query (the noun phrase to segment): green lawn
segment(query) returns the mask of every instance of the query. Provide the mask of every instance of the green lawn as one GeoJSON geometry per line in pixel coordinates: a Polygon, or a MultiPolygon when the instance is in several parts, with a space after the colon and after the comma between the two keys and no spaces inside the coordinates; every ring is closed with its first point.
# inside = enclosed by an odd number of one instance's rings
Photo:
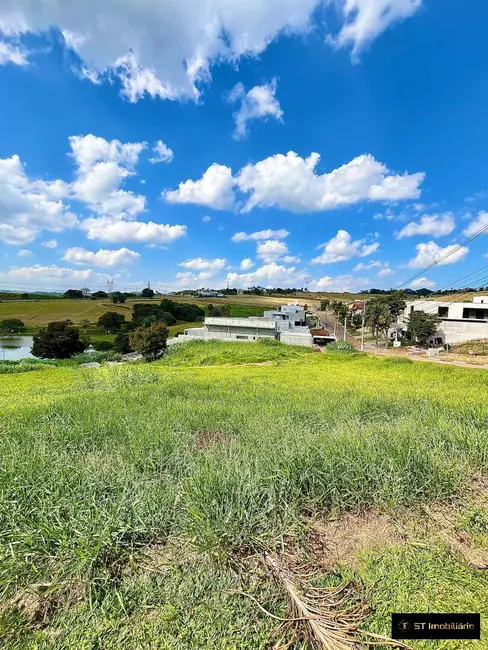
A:
{"type": "MultiPolygon", "coordinates": [[[[251,599],[233,592],[248,592],[278,617],[286,615],[283,585],[270,579],[260,563],[261,552],[302,554],[315,562],[315,579],[327,584],[342,579],[352,580],[371,610],[362,627],[388,635],[390,611],[481,611],[485,621],[488,614],[488,572],[472,567],[456,546],[449,546],[438,530],[424,525],[423,508],[444,504],[455,511],[465,538],[482,553],[488,536],[486,491],[488,470],[488,376],[486,372],[353,354],[319,353],[282,345],[192,342],[179,345],[164,359],[152,364],[105,366],[99,369],[53,368],[0,377],[1,444],[0,489],[0,646],[14,650],[94,649],[113,650],[172,649],[266,650],[277,623],[262,613],[251,599]],[[392,538],[379,549],[374,535],[351,563],[345,554],[327,565],[327,546],[311,546],[310,528],[373,509],[399,522],[410,522],[411,533],[392,538]],[[483,488],[476,501],[469,490],[475,478],[483,488]]],[[[480,643],[446,642],[439,644],[412,641],[412,648],[487,648],[487,638],[480,643]]]]}

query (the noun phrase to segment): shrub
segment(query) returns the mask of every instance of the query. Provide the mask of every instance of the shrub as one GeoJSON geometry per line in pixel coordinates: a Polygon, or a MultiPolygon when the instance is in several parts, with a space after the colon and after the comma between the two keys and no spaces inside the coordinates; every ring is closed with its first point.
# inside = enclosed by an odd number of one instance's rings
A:
{"type": "Polygon", "coordinates": [[[269,337],[264,337],[266,338],[261,338],[258,342],[259,344],[267,346],[278,346],[282,345],[280,341],[276,339],[269,337]]]}
{"type": "Polygon", "coordinates": [[[119,361],[122,359],[121,355],[111,350],[109,351],[93,351],[85,352],[74,355],[71,359],[71,361],[77,364],[91,363],[96,362],[101,363],[105,361],[119,361]]]}
{"type": "Polygon", "coordinates": [[[151,361],[160,357],[163,353],[165,349],[168,336],[168,329],[164,323],[154,323],[146,327],[140,327],[129,335],[130,345],[147,360],[151,361]]]}
{"type": "Polygon", "coordinates": [[[87,342],[80,339],[79,330],[72,325],[70,321],[50,322],[47,327],[40,330],[38,334],[33,337],[32,355],[40,358],[61,359],[67,359],[78,353],[83,352],[87,346],[87,342]]]}
{"type": "Polygon", "coordinates": [[[113,350],[118,353],[123,354],[127,354],[133,352],[133,348],[131,346],[128,334],[124,333],[120,333],[114,338],[113,350]]]}
{"type": "Polygon", "coordinates": [[[14,333],[18,333],[24,330],[25,326],[24,322],[19,319],[13,318],[9,319],[5,319],[0,321],[0,331],[14,333]]]}
{"type": "Polygon", "coordinates": [[[347,341],[337,341],[331,343],[327,345],[327,351],[332,351],[351,352],[355,352],[355,348],[351,342],[347,341]]]}
{"type": "Polygon", "coordinates": [[[95,351],[105,352],[113,349],[114,345],[112,342],[108,341],[92,341],[91,344],[95,351]]]}
{"type": "Polygon", "coordinates": [[[9,374],[26,372],[41,369],[45,367],[55,367],[56,364],[51,361],[38,359],[33,359],[25,358],[27,359],[15,360],[0,360],[0,374],[9,374]]]}

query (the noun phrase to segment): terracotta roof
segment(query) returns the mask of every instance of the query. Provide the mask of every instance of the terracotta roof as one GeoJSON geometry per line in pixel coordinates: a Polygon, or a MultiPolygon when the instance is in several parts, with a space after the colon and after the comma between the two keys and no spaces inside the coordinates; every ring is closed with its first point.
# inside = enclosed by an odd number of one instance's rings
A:
{"type": "Polygon", "coordinates": [[[312,335],[312,336],[316,336],[318,337],[322,336],[327,337],[331,336],[330,332],[328,330],[322,329],[311,329],[310,331],[312,335]]]}

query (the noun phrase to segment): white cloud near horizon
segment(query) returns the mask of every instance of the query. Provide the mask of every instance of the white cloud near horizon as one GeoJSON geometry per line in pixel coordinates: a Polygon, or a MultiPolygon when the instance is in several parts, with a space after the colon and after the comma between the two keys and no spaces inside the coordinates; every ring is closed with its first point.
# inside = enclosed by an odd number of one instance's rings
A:
{"type": "Polygon", "coordinates": [[[90,269],[76,269],[61,267],[55,265],[45,266],[37,264],[29,267],[13,267],[6,271],[0,272],[0,281],[7,282],[13,288],[20,288],[27,286],[37,290],[40,286],[46,289],[51,289],[58,288],[62,290],[66,288],[80,288],[92,284],[99,285],[106,285],[107,275],[100,274],[90,269]]]}
{"type": "Polygon", "coordinates": [[[81,58],[79,74],[94,83],[109,82],[116,78],[120,81],[122,94],[133,103],[146,96],[170,100],[199,97],[198,84],[211,82],[211,70],[214,63],[228,62],[235,65],[240,58],[259,55],[278,37],[305,34],[317,29],[337,47],[351,47],[354,58],[377,37],[392,25],[410,17],[420,8],[421,0],[325,0],[333,12],[336,8],[340,23],[338,34],[328,34],[323,23],[315,20],[315,11],[324,5],[323,0],[192,0],[146,0],[143,4],[130,0],[65,0],[58,2],[51,0],[3,0],[0,9],[1,62],[25,65],[27,60],[21,44],[22,36],[45,33],[56,27],[64,36],[65,43],[81,58]]]}
{"type": "Polygon", "coordinates": [[[426,277],[424,276],[413,281],[409,286],[413,289],[417,289],[424,288],[431,289],[436,286],[435,282],[430,280],[426,277]]]}
{"type": "Polygon", "coordinates": [[[346,261],[354,257],[365,257],[379,250],[380,244],[376,242],[367,245],[365,240],[352,240],[351,234],[341,228],[334,237],[318,248],[324,247],[324,251],[321,255],[311,260],[312,264],[327,264],[346,261]]]}

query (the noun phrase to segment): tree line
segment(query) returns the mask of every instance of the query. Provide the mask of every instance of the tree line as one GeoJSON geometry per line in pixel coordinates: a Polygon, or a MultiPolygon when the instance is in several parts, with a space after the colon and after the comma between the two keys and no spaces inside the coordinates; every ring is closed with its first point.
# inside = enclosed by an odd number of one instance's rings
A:
{"type": "MultiPolygon", "coordinates": [[[[399,290],[386,295],[382,295],[367,300],[364,314],[352,311],[345,302],[326,299],[321,302],[321,311],[332,311],[341,323],[350,317],[353,328],[360,328],[363,322],[370,330],[377,343],[381,337],[387,344],[390,331],[395,325],[399,316],[404,310],[406,306],[406,299],[410,294],[405,290],[399,290]]],[[[415,310],[409,314],[406,323],[406,338],[425,346],[429,339],[438,329],[441,319],[436,315],[420,310],[415,310]]]]}

